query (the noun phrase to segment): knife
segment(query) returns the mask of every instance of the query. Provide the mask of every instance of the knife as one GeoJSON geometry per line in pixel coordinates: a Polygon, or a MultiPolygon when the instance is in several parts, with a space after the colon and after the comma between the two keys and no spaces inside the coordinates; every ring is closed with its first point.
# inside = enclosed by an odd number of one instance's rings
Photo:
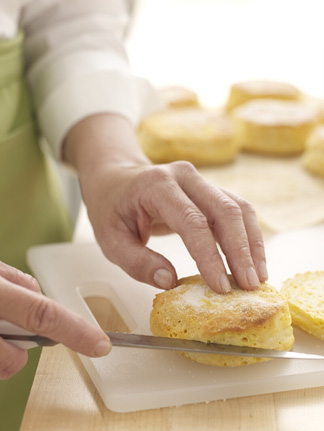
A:
{"type": "MultiPolygon", "coordinates": [[[[282,351],[242,346],[237,346],[203,342],[191,340],[160,337],[149,335],[145,335],[126,333],[122,333],[106,331],[107,334],[113,346],[153,349],[161,349],[179,351],[185,351],[197,353],[203,353],[236,356],[245,356],[267,358],[290,359],[319,359],[324,360],[324,356],[312,354],[289,351],[282,351]]],[[[11,342],[19,347],[28,348],[39,346],[53,346],[59,343],[48,338],[33,334],[0,334],[0,337],[11,342]],[[20,344],[26,342],[29,344],[20,344]]]]}

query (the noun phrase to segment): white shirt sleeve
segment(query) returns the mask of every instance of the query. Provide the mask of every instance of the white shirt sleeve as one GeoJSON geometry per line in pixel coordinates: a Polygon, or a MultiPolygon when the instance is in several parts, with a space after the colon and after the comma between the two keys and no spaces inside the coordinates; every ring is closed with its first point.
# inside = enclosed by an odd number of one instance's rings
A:
{"type": "Polygon", "coordinates": [[[25,33],[25,56],[27,68],[27,75],[32,91],[40,128],[57,158],[60,158],[62,142],[70,128],[83,118],[98,113],[115,113],[127,117],[135,126],[142,116],[161,108],[162,104],[156,93],[147,81],[131,74],[123,42],[125,32],[129,18],[128,13],[127,0],[33,0],[22,9],[21,24],[25,33]]]}

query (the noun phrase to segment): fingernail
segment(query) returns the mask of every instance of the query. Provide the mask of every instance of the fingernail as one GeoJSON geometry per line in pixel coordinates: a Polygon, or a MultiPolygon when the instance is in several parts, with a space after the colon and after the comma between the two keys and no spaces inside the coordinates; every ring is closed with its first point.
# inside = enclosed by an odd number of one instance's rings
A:
{"type": "Polygon", "coordinates": [[[258,277],[254,269],[255,268],[250,267],[249,269],[248,267],[246,274],[247,274],[247,278],[248,282],[251,287],[258,287],[260,286],[260,282],[258,277]]]}
{"type": "Polygon", "coordinates": [[[153,278],[156,285],[163,289],[165,289],[167,290],[172,288],[172,280],[173,278],[171,272],[165,269],[161,268],[156,271],[153,278]]]}
{"type": "Polygon", "coordinates": [[[221,273],[219,279],[222,290],[225,293],[229,293],[231,290],[231,285],[229,280],[226,274],[225,273],[221,273]]]}
{"type": "Polygon", "coordinates": [[[260,278],[264,280],[267,280],[268,278],[268,274],[266,264],[263,260],[258,266],[258,270],[260,278]]]}
{"type": "Polygon", "coordinates": [[[107,339],[106,339],[98,342],[95,348],[94,353],[95,356],[98,357],[106,356],[109,353],[111,349],[111,344],[109,340],[107,339]]]}

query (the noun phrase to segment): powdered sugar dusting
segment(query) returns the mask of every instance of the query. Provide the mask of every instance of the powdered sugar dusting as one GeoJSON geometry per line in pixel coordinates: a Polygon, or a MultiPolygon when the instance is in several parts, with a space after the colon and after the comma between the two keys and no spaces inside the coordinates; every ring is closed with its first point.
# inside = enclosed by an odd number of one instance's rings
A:
{"type": "Polygon", "coordinates": [[[203,299],[207,297],[207,293],[209,289],[210,290],[207,286],[203,285],[195,284],[197,285],[191,285],[191,287],[189,288],[185,286],[181,286],[178,288],[179,292],[181,295],[180,300],[176,301],[178,306],[182,306],[199,307],[203,304],[203,299]]]}
{"type": "MultiPolygon", "coordinates": [[[[244,291],[240,289],[234,289],[229,293],[224,295],[215,293],[207,285],[192,284],[188,289],[188,286],[180,286],[175,290],[178,290],[179,298],[175,303],[177,308],[190,308],[196,311],[203,312],[212,310],[215,314],[219,308],[220,313],[224,313],[224,311],[233,311],[238,309],[242,310],[246,308],[262,311],[263,310],[269,310],[269,306],[271,291],[263,292],[262,290],[254,291],[244,291]]],[[[283,304],[284,299],[278,301],[277,295],[275,303],[278,307],[283,304]]]]}

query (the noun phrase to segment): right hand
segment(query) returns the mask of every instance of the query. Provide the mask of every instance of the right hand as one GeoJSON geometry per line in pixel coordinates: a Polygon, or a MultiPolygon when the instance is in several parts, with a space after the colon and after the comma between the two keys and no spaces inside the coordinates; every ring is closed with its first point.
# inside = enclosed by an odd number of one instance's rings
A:
{"type": "MultiPolygon", "coordinates": [[[[15,325],[39,335],[45,336],[65,345],[75,351],[91,357],[99,357],[108,354],[111,348],[110,341],[104,332],[94,324],[87,322],[75,313],[54,301],[42,295],[38,283],[35,278],[16,269],[0,261],[0,318],[10,322],[15,325]]],[[[0,380],[9,379],[26,365],[28,358],[27,351],[21,349],[6,341],[0,337],[0,380]]]]}

